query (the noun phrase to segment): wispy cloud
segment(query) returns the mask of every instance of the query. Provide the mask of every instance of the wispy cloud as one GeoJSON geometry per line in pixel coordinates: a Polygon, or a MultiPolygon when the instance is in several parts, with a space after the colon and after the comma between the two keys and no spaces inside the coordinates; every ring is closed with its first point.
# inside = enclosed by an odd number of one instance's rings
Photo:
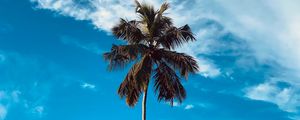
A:
{"type": "Polygon", "coordinates": [[[228,1],[215,1],[207,3],[207,6],[218,5],[219,9],[211,8],[205,8],[213,11],[218,18],[219,22],[227,29],[242,38],[249,46],[253,52],[252,53],[258,63],[258,67],[265,65],[270,65],[275,68],[268,79],[260,78],[265,82],[255,86],[248,90],[247,97],[252,99],[268,101],[278,105],[283,110],[291,112],[297,112],[299,102],[299,81],[300,77],[298,74],[300,71],[300,65],[298,61],[300,60],[300,51],[299,53],[300,38],[298,33],[300,29],[298,22],[297,22],[300,18],[299,14],[294,11],[299,11],[300,8],[296,6],[300,2],[295,0],[289,1],[281,1],[277,0],[273,1],[269,0],[263,1],[250,1],[250,0],[240,3],[236,0],[232,0],[228,1]],[[284,88],[280,88],[277,83],[282,82],[288,83],[291,87],[284,88]],[[270,80],[276,77],[276,80],[270,80]]]}
{"type": "Polygon", "coordinates": [[[45,114],[45,110],[44,106],[37,106],[33,108],[32,113],[36,114],[40,117],[41,117],[45,114]]]}
{"type": "Polygon", "coordinates": [[[133,1],[123,0],[92,0],[83,5],[72,0],[32,0],[30,1],[37,4],[37,8],[45,9],[49,9],[59,13],[66,16],[70,16],[73,17],[78,20],[87,20],[91,21],[96,28],[99,28],[103,30],[109,31],[112,26],[118,21],[119,21],[119,17],[122,17],[131,18],[135,16],[131,11],[133,10],[133,1]]]}
{"type": "Polygon", "coordinates": [[[299,92],[300,94],[300,89],[290,85],[284,85],[288,83],[282,83],[279,81],[270,80],[266,82],[258,85],[247,88],[246,93],[246,97],[257,100],[268,101],[266,102],[271,102],[278,105],[279,107],[280,108],[286,111],[291,112],[298,112],[297,108],[299,108],[300,106],[300,97],[299,92]]]}
{"type": "Polygon", "coordinates": [[[8,113],[9,109],[12,104],[18,104],[20,102],[19,99],[21,92],[18,90],[8,91],[0,90],[0,120],[5,120],[8,113]]]}
{"type": "MultiPolygon", "coordinates": [[[[251,67],[245,68],[254,62],[256,67],[261,67],[266,65],[274,68],[270,74],[264,76],[272,76],[278,78],[276,83],[279,82],[285,82],[291,85],[290,87],[282,89],[272,81],[260,78],[262,82],[267,81],[265,82],[253,87],[247,93],[247,97],[252,99],[268,101],[278,105],[283,110],[291,112],[296,112],[299,107],[294,107],[298,105],[299,97],[299,80],[300,64],[296,61],[300,61],[300,53],[299,47],[300,43],[299,30],[300,32],[299,22],[300,16],[296,11],[300,10],[296,5],[300,2],[295,0],[289,1],[273,1],[269,0],[263,1],[249,0],[243,1],[241,4],[238,0],[220,1],[214,0],[210,1],[199,0],[197,1],[189,2],[195,4],[199,7],[189,7],[182,11],[188,11],[195,15],[203,13],[209,16],[214,21],[215,21],[224,27],[223,31],[217,26],[202,30],[201,27],[194,28],[198,33],[201,45],[196,46],[188,45],[191,48],[185,47],[196,54],[204,54],[211,53],[216,56],[215,50],[220,50],[224,51],[223,47],[218,45],[223,41],[217,36],[224,34],[224,32],[229,32],[239,37],[239,41],[243,43],[232,46],[228,44],[230,41],[224,42],[224,47],[230,48],[234,51],[242,51],[242,52],[234,56],[239,59],[233,68],[237,66],[241,67],[245,66],[244,72],[250,70],[255,71],[256,68],[251,67]],[[253,56],[254,60],[242,58],[240,55],[253,56]],[[215,44],[209,41],[219,40],[215,44]],[[199,8],[202,3],[201,10],[192,10],[199,8]],[[198,50],[199,47],[207,49],[198,50]],[[243,48],[247,48],[245,53],[243,48]],[[206,41],[200,39],[202,38],[206,39],[206,41]],[[214,37],[210,37],[212,33],[214,37]],[[243,45],[247,43],[247,47],[243,45]]],[[[195,26],[199,26],[199,22],[195,23],[190,23],[195,26]]],[[[225,68],[220,68],[222,73],[225,68]]],[[[190,18],[194,20],[200,18],[190,18]]],[[[230,55],[227,51],[225,55],[230,55]]]]}
{"type": "Polygon", "coordinates": [[[75,38],[70,37],[66,36],[65,36],[61,37],[61,39],[62,43],[68,45],[72,45],[79,48],[83,49],[92,53],[98,54],[102,54],[103,52],[102,48],[101,50],[100,47],[95,43],[85,43],[75,38]]]}
{"type": "MultiPolygon", "coordinates": [[[[171,107],[176,107],[181,109],[184,110],[189,110],[195,108],[193,107],[197,107],[195,105],[190,103],[188,104],[184,103],[180,103],[175,101],[175,103],[174,101],[172,105],[174,105],[171,107]]],[[[167,105],[170,105],[170,103],[167,103],[167,105]]],[[[200,106],[200,105],[199,104],[199,106],[200,106]]]]}
{"type": "Polygon", "coordinates": [[[187,110],[193,109],[194,107],[194,105],[190,104],[188,105],[186,105],[184,109],[187,110]]]}
{"type": "Polygon", "coordinates": [[[87,83],[85,82],[81,84],[81,87],[85,89],[88,89],[95,90],[96,86],[93,84],[87,83]]]}
{"type": "Polygon", "coordinates": [[[237,0],[233,0],[229,1],[215,1],[208,4],[209,7],[212,4],[216,4],[222,7],[218,9],[214,9],[206,8],[214,11],[215,15],[226,28],[232,32],[243,38],[251,47],[254,50],[255,54],[254,54],[258,61],[264,64],[270,61],[274,61],[278,63],[283,66],[294,69],[300,69],[300,65],[295,62],[300,60],[299,55],[300,53],[298,48],[299,42],[299,34],[296,32],[299,31],[299,25],[295,21],[299,20],[300,16],[295,11],[299,10],[299,7],[295,6],[300,1],[276,1],[277,4],[272,4],[275,2],[270,0],[262,1],[246,1],[240,4],[239,4],[237,0]],[[243,9],[248,9],[244,11],[240,11],[243,9]],[[289,54],[285,53],[289,52],[289,54]],[[250,9],[255,8],[257,9],[250,9]]]}

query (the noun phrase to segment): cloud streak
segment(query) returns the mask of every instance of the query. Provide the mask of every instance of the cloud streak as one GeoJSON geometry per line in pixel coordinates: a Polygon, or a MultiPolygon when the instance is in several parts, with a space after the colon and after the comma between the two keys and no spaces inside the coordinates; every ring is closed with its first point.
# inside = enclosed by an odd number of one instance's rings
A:
{"type": "Polygon", "coordinates": [[[64,44],[68,45],[72,45],[76,47],[80,48],[95,54],[102,54],[103,52],[103,50],[95,43],[85,43],[81,41],[71,37],[66,36],[62,36],[64,37],[61,37],[61,42],[64,44]]]}
{"type": "Polygon", "coordinates": [[[81,86],[82,88],[87,89],[95,90],[96,86],[94,84],[86,83],[87,82],[81,84],[81,86]]]}
{"type": "Polygon", "coordinates": [[[85,4],[79,3],[72,0],[31,0],[31,2],[37,4],[37,8],[44,9],[48,9],[57,12],[62,15],[74,17],[77,20],[86,20],[91,21],[94,26],[102,30],[109,31],[115,23],[119,21],[119,17],[125,17],[129,19],[133,18],[136,15],[132,13],[133,7],[133,1],[123,0],[92,0],[88,2],[85,4]]]}
{"type": "Polygon", "coordinates": [[[184,109],[187,110],[193,109],[194,107],[194,105],[188,104],[190,105],[186,105],[184,109]]]}
{"type": "Polygon", "coordinates": [[[299,108],[300,106],[300,101],[299,103],[300,98],[300,94],[299,96],[300,91],[299,88],[295,88],[294,86],[286,85],[279,85],[285,83],[280,83],[280,81],[274,81],[275,77],[273,80],[270,80],[264,83],[259,84],[259,85],[247,88],[246,93],[246,97],[257,100],[267,101],[276,104],[282,109],[289,112],[299,112],[297,108],[299,108]]]}

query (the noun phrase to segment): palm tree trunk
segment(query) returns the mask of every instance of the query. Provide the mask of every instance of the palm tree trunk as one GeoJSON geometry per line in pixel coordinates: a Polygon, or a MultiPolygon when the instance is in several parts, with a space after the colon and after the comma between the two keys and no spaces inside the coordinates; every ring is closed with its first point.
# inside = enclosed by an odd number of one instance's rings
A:
{"type": "Polygon", "coordinates": [[[142,120],[146,120],[146,107],[147,97],[148,85],[146,85],[146,87],[144,89],[143,99],[142,104],[142,120]]]}

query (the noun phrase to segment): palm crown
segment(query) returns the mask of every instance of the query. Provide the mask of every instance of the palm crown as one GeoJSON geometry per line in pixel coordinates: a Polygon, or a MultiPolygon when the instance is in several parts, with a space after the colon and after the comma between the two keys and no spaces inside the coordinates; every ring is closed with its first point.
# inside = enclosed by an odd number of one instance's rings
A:
{"type": "Polygon", "coordinates": [[[129,21],[121,18],[119,23],[112,28],[112,32],[114,36],[127,42],[127,45],[113,45],[110,52],[104,53],[104,57],[109,63],[109,70],[113,70],[117,68],[121,68],[130,62],[135,61],[134,65],[132,67],[118,89],[118,93],[121,98],[126,98],[126,103],[132,107],[136,104],[141,93],[147,94],[148,85],[151,78],[153,78],[155,91],[157,93],[159,101],[163,100],[172,104],[175,99],[182,103],[186,96],[185,90],[180,81],[180,77],[188,78],[188,74],[197,72],[199,67],[193,57],[190,56],[183,53],[178,53],[173,50],[177,47],[182,45],[183,43],[196,40],[193,35],[189,26],[185,25],[179,28],[174,26],[171,19],[164,14],[169,7],[169,3],[163,3],[160,8],[161,9],[155,10],[152,5],[142,4],[136,1],[136,12],[139,17],[138,19],[129,21]]]}

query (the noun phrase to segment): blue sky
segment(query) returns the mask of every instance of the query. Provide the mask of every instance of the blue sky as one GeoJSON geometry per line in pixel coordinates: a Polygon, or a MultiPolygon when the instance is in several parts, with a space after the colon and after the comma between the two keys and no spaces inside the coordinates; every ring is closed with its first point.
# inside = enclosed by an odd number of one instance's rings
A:
{"type": "MultiPolygon", "coordinates": [[[[114,72],[106,72],[107,63],[103,61],[101,54],[105,51],[109,51],[112,44],[123,44],[111,35],[109,29],[117,22],[119,17],[125,17],[129,19],[135,18],[133,2],[126,0],[0,0],[0,120],[100,120],[104,119],[113,120],[123,119],[128,120],[139,120],[141,116],[141,107],[140,102],[134,109],[126,106],[125,101],[120,99],[116,91],[128,69],[114,72]]],[[[288,0],[284,1],[278,0],[225,0],[169,0],[172,8],[168,11],[168,15],[174,18],[175,24],[179,26],[188,23],[192,28],[197,38],[197,42],[187,44],[177,50],[191,55],[197,58],[201,69],[199,73],[190,77],[188,81],[182,81],[188,93],[187,99],[181,104],[175,103],[173,107],[163,102],[158,102],[154,93],[150,93],[148,103],[148,119],[153,120],[280,120],[300,120],[300,84],[299,80],[300,64],[300,48],[300,29],[299,0],[288,0]]],[[[158,7],[163,1],[158,0],[144,0],[158,7]]]]}

